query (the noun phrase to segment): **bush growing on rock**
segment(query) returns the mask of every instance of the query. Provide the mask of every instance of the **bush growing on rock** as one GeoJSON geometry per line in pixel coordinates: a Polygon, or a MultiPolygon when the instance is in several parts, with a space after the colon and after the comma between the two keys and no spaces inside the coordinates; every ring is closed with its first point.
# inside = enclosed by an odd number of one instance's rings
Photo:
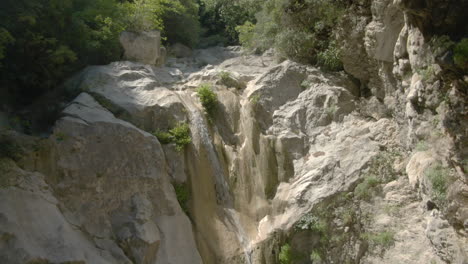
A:
{"type": "Polygon", "coordinates": [[[292,251],[291,246],[287,243],[282,246],[281,247],[279,255],[279,258],[280,264],[291,264],[293,260],[292,251]]]}
{"type": "Polygon", "coordinates": [[[240,89],[244,88],[245,86],[243,83],[231,76],[231,73],[224,71],[223,71],[219,73],[220,83],[225,86],[229,88],[233,88],[240,89]]]}
{"type": "Polygon", "coordinates": [[[224,44],[235,44],[239,43],[239,32],[237,26],[244,25],[247,21],[256,22],[255,15],[260,9],[264,1],[250,0],[200,0],[200,18],[201,24],[204,29],[204,33],[205,37],[210,36],[217,36],[217,40],[222,42],[224,44]]]}
{"type": "Polygon", "coordinates": [[[22,105],[29,104],[44,93],[56,88],[70,75],[87,65],[100,64],[106,64],[120,59],[121,49],[118,39],[120,33],[124,30],[139,31],[153,29],[161,30],[163,36],[167,36],[169,41],[177,41],[184,42],[189,45],[194,45],[198,34],[198,7],[194,0],[138,0],[132,1],[122,0],[73,0],[51,1],[34,0],[22,1],[4,0],[0,9],[0,58],[2,66],[0,73],[0,90],[9,92],[14,98],[8,101],[22,105]],[[171,27],[169,31],[165,32],[166,27],[171,27]]]}
{"type": "Polygon", "coordinates": [[[179,123],[178,125],[171,129],[167,132],[163,132],[159,131],[154,133],[154,134],[162,144],[166,144],[175,143],[177,152],[178,151],[182,151],[186,145],[190,144],[192,140],[191,141],[190,130],[189,125],[186,123],[179,123]]]}
{"type": "Polygon", "coordinates": [[[364,179],[364,181],[357,185],[354,192],[357,199],[368,201],[372,198],[374,192],[374,188],[380,184],[382,182],[373,176],[369,176],[364,179]]]}
{"type": "Polygon", "coordinates": [[[218,101],[217,96],[212,89],[210,85],[206,84],[200,86],[197,90],[197,95],[200,99],[201,103],[205,110],[208,116],[211,118],[214,116],[217,106],[218,101]]]}
{"type": "Polygon", "coordinates": [[[13,160],[17,160],[20,159],[22,154],[23,154],[23,151],[19,145],[9,138],[5,136],[0,136],[0,159],[3,158],[8,158],[13,160]]]}
{"type": "Polygon", "coordinates": [[[256,15],[257,23],[253,26],[247,23],[237,28],[242,37],[242,44],[252,49],[265,50],[273,47],[284,57],[306,63],[320,64],[330,70],[341,70],[342,66],[340,61],[339,50],[333,40],[333,29],[343,13],[345,5],[344,1],[335,1],[321,0],[309,1],[287,0],[267,0],[263,6],[262,10],[256,15]]]}
{"type": "Polygon", "coordinates": [[[466,72],[467,70],[468,72],[468,38],[464,38],[455,46],[454,51],[454,60],[455,64],[466,72]]]}
{"type": "Polygon", "coordinates": [[[394,244],[394,237],[395,233],[393,231],[385,230],[386,231],[371,233],[363,233],[361,237],[362,239],[367,240],[370,244],[371,242],[371,246],[380,246],[383,248],[387,248],[394,244]]]}
{"type": "Polygon", "coordinates": [[[173,183],[173,185],[176,195],[178,201],[183,211],[187,214],[188,214],[188,202],[190,199],[191,194],[190,191],[189,187],[187,183],[173,183]]]}
{"type": "Polygon", "coordinates": [[[442,164],[438,163],[427,169],[425,173],[432,187],[432,198],[440,203],[444,203],[446,199],[447,191],[451,181],[451,177],[449,169],[444,167],[442,164]]]}

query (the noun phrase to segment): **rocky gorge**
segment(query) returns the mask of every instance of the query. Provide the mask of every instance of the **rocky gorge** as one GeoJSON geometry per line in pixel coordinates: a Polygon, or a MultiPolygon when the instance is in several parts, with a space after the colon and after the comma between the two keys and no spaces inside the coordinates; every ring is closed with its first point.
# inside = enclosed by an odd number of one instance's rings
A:
{"type": "MultiPolygon", "coordinates": [[[[444,5],[421,7],[414,1],[375,0],[357,5],[345,16],[338,32],[345,71],[328,72],[316,67],[278,58],[273,49],[261,54],[248,54],[240,47],[212,47],[165,58],[166,50],[153,45],[146,54],[145,43],[159,37],[147,33],[147,40],[125,48],[127,59],[102,66],[90,66],[66,82],[64,88],[72,99],[64,102],[50,135],[34,136],[7,129],[0,132],[22,151],[0,162],[0,263],[148,263],[169,264],[204,263],[275,264],[291,257],[291,263],[468,263],[468,158],[467,77],[455,74],[428,35],[443,25],[424,23],[429,19],[441,18],[444,5]],[[170,130],[181,124],[189,125],[190,143],[181,149],[174,143],[163,142],[156,133],[170,130]],[[209,85],[217,96],[216,111],[207,113],[196,91],[201,85],[209,85]]],[[[458,20],[451,9],[444,14],[458,20]]],[[[443,26],[455,31],[455,26],[447,22],[443,26]]]]}

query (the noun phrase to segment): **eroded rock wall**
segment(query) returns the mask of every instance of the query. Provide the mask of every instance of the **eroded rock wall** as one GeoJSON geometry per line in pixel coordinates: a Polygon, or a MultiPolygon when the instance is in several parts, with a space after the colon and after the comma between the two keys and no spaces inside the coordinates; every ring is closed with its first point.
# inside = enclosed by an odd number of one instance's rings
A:
{"type": "Polygon", "coordinates": [[[170,58],[162,69],[140,63],[123,61],[104,66],[90,66],[67,82],[68,92],[77,96],[66,105],[50,136],[41,139],[10,132],[4,134],[25,152],[19,157],[1,158],[0,261],[7,263],[64,263],[72,261],[88,263],[229,263],[268,264],[279,263],[279,255],[289,243],[295,263],[467,263],[467,205],[466,165],[466,82],[440,63],[429,42],[431,29],[444,27],[439,23],[422,23],[428,8],[401,1],[377,0],[353,2],[337,31],[342,49],[345,72],[329,73],[290,61],[277,62],[271,50],[260,56],[244,54],[239,47],[215,48],[194,51],[190,57],[170,58]],[[166,131],[181,123],[189,124],[191,143],[178,152],[173,144],[161,144],[154,132],[166,131]],[[218,98],[216,112],[210,116],[206,114],[196,94],[196,87],[209,83],[218,98]],[[443,175],[444,196],[431,175],[443,175]],[[432,75],[424,74],[430,66],[432,75]]]}

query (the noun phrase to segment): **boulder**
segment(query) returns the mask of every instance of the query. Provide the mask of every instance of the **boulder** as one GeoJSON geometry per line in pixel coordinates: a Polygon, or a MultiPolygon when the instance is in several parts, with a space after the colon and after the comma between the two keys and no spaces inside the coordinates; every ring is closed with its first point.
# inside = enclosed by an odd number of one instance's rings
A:
{"type": "Polygon", "coordinates": [[[155,65],[161,56],[161,37],[159,31],[150,31],[140,32],[138,33],[125,31],[120,34],[120,42],[124,49],[124,59],[132,61],[139,62],[146,64],[155,65]]]}
{"type": "Polygon", "coordinates": [[[191,48],[188,47],[180,43],[174,43],[170,48],[169,53],[174,56],[178,58],[189,57],[191,57],[193,53],[191,48]]]}

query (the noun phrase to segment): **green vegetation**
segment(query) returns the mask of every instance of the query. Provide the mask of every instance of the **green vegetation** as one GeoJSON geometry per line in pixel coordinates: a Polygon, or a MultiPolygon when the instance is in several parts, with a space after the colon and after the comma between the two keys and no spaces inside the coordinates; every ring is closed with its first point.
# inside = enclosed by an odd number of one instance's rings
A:
{"type": "MultiPolygon", "coordinates": [[[[230,0],[200,0],[200,20],[202,28],[202,35],[204,37],[199,46],[206,47],[207,39],[209,43],[208,45],[219,44],[235,44],[239,43],[240,33],[239,25],[244,25],[248,21],[255,23],[256,21],[255,15],[260,9],[263,1],[251,0],[238,0],[234,1],[230,0]],[[209,39],[206,38],[211,35],[209,39]]],[[[245,40],[245,34],[242,34],[242,38],[245,40]]]]}
{"type": "Polygon", "coordinates": [[[205,110],[205,111],[210,119],[212,119],[215,115],[218,102],[217,96],[212,89],[210,85],[206,84],[200,86],[197,90],[197,95],[200,99],[201,103],[205,110]]]}
{"type": "Polygon", "coordinates": [[[176,195],[178,201],[183,211],[187,214],[188,214],[188,201],[190,200],[191,194],[190,189],[187,183],[173,183],[173,185],[176,195]]]}
{"type": "Polygon", "coordinates": [[[311,85],[312,85],[310,81],[306,80],[302,81],[300,85],[303,90],[305,90],[311,87],[311,85]]]}
{"type": "Polygon", "coordinates": [[[444,203],[446,199],[447,190],[452,180],[449,169],[445,167],[442,164],[438,163],[426,169],[425,173],[432,186],[432,197],[436,202],[444,203]]]}
{"type": "Polygon", "coordinates": [[[326,233],[327,229],[327,224],[325,219],[317,217],[312,214],[307,214],[297,222],[295,227],[298,229],[303,230],[309,230],[313,232],[315,232],[319,234],[323,234],[326,233]]]}
{"type": "Polygon", "coordinates": [[[255,105],[259,102],[260,98],[260,95],[258,94],[254,94],[256,95],[252,95],[249,99],[250,102],[254,105],[255,105]]]}
{"type": "Polygon", "coordinates": [[[375,191],[374,188],[378,186],[381,182],[381,181],[374,176],[372,175],[365,177],[364,181],[357,185],[354,192],[356,198],[361,200],[370,201],[373,196],[375,191]]]}
{"type": "Polygon", "coordinates": [[[429,146],[426,141],[420,141],[416,144],[415,149],[415,150],[421,152],[421,151],[425,151],[429,150],[429,146]]]}
{"type": "Polygon", "coordinates": [[[343,65],[340,59],[340,51],[335,41],[331,41],[327,49],[323,51],[319,51],[317,55],[317,63],[322,66],[327,70],[334,71],[338,71],[343,69],[343,65]]]}
{"type": "Polygon", "coordinates": [[[238,27],[237,29],[241,37],[241,42],[245,47],[262,51],[273,47],[279,52],[281,56],[302,62],[323,65],[326,69],[333,70],[339,70],[342,68],[339,56],[339,51],[333,37],[333,30],[345,10],[345,5],[344,1],[332,1],[322,0],[310,1],[288,0],[267,0],[264,4],[260,12],[256,14],[257,23],[246,23],[238,27]]]}
{"type": "Polygon", "coordinates": [[[219,73],[220,82],[223,86],[224,85],[229,88],[233,88],[240,89],[244,88],[242,84],[238,81],[233,78],[229,72],[228,72],[223,71],[219,73]]]}
{"type": "Polygon", "coordinates": [[[331,117],[333,117],[336,113],[338,111],[338,107],[336,105],[332,105],[326,108],[325,109],[325,113],[331,117]]]}
{"type": "Polygon", "coordinates": [[[242,25],[240,25],[236,27],[236,31],[239,35],[239,43],[245,47],[249,48],[253,48],[250,46],[252,42],[253,43],[254,32],[255,26],[252,22],[248,21],[247,21],[242,25]]]}
{"type": "MultiPolygon", "coordinates": [[[[323,201],[315,208],[304,216],[294,225],[296,232],[311,231],[313,236],[320,237],[320,240],[314,245],[310,255],[296,255],[304,262],[310,260],[317,262],[321,261],[330,262],[329,256],[342,247],[354,236],[355,231],[354,227],[358,220],[356,204],[351,199],[350,193],[343,192],[327,199],[323,201]],[[348,228],[347,232],[342,231],[344,226],[348,228]]],[[[343,256],[343,260],[352,258],[352,256],[343,256]]]]}
{"type": "Polygon", "coordinates": [[[378,193],[380,184],[389,182],[397,178],[397,173],[393,168],[395,161],[402,155],[398,152],[393,151],[384,151],[386,152],[381,152],[377,155],[370,161],[370,165],[368,170],[365,175],[363,181],[356,186],[354,193],[355,198],[366,201],[369,201],[378,193]]]}
{"type": "Polygon", "coordinates": [[[422,80],[425,82],[427,82],[432,81],[435,75],[435,71],[433,66],[431,65],[427,67],[418,71],[419,75],[421,75],[422,80]]]}
{"type": "Polygon", "coordinates": [[[468,72],[468,38],[464,38],[458,43],[457,43],[454,49],[454,60],[455,64],[463,70],[468,72]]]}
{"type": "Polygon", "coordinates": [[[120,32],[124,30],[138,31],[154,29],[159,29],[170,43],[178,41],[188,45],[195,45],[199,33],[198,12],[198,6],[194,0],[37,0],[21,1],[5,0],[0,9],[0,57],[2,68],[0,72],[0,90],[10,94],[14,97],[8,101],[21,105],[28,104],[44,93],[58,87],[70,75],[87,65],[98,64],[105,64],[119,59],[122,52],[118,39],[120,32]]]}
{"type": "Polygon", "coordinates": [[[280,264],[291,264],[293,260],[292,251],[291,246],[287,243],[282,246],[281,247],[279,255],[279,260],[280,264]]]}
{"type": "Polygon", "coordinates": [[[315,249],[311,252],[310,259],[313,263],[322,261],[322,258],[319,251],[315,249]]]}
{"type": "Polygon", "coordinates": [[[68,137],[68,135],[63,132],[59,131],[60,132],[55,133],[55,137],[57,142],[61,142],[66,140],[68,137]]]}
{"type": "Polygon", "coordinates": [[[20,159],[23,153],[23,152],[22,148],[11,139],[6,136],[1,135],[3,136],[0,136],[0,159],[7,158],[11,159],[16,161],[20,159]]]}
{"type": "Polygon", "coordinates": [[[179,123],[178,125],[171,129],[167,132],[163,132],[159,131],[153,134],[157,137],[161,144],[166,144],[175,143],[177,152],[178,151],[182,151],[185,147],[187,145],[191,143],[192,141],[190,133],[190,128],[188,124],[186,123],[179,123]]]}
{"type": "Polygon", "coordinates": [[[384,248],[387,248],[394,244],[394,240],[395,232],[386,230],[381,232],[375,233],[362,233],[361,238],[367,241],[372,245],[370,246],[380,246],[384,248]]]}

